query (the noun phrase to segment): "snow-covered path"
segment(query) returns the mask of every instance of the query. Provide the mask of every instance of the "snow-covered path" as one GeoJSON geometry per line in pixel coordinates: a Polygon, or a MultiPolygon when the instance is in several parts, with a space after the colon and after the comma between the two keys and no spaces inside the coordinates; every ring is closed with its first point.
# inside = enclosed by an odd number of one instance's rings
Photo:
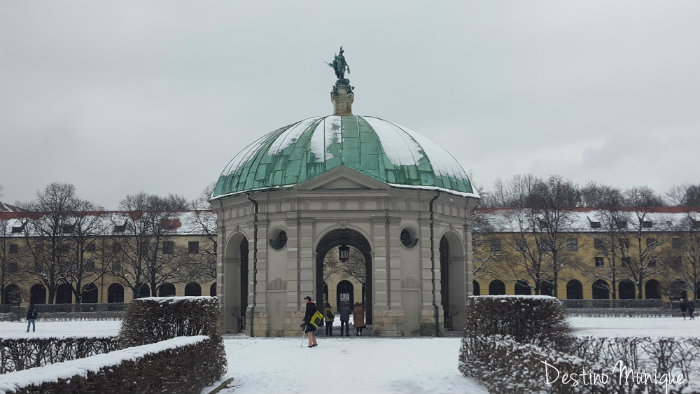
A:
{"type": "Polygon", "coordinates": [[[219,392],[240,394],[253,393],[369,393],[375,394],[388,393],[459,393],[472,394],[489,393],[486,389],[474,380],[463,377],[457,369],[460,338],[388,338],[348,337],[318,338],[319,346],[311,349],[300,338],[250,338],[243,336],[235,336],[224,339],[228,358],[228,372],[226,378],[234,377],[231,386],[219,392]]]}

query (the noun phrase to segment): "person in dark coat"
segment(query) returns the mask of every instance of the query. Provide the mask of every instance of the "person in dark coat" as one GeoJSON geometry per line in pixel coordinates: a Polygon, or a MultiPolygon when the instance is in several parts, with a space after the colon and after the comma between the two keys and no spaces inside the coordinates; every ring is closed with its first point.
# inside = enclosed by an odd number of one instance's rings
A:
{"type": "Polygon", "coordinates": [[[688,302],[685,297],[681,299],[680,304],[680,309],[683,319],[685,319],[687,310],[688,308],[688,302]]]}
{"type": "Polygon", "coordinates": [[[345,336],[349,336],[349,318],[351,310],[347,302],[343,302],[340,308],[341,337],[345,332],[345,336]]]}
{"type": "Polygon", "coordinates": [[[694,313],[694,307],[695,305],[693,300],[686,300],[688,314],[691,320],[694,320],[693,311],[694,313]]]}
{"type": "Polygon", "coordinates": [[[317,310],[315,303],[312,301],[311,297],[307,296],[303,299],[306,301],[306,309],[304,319],[304,332],[307,334],[309,341],[308,347],[310,348],[318,346],[315,334],[316,328],[311,322],[312,317],[317,310]]]}
{"type": "Polygon", "coordinates": [[[33,304],[31,304],[28,311],[27,316],[27,321],[28,323],[26,332],[29,332],[30,325],[35,333],[36,329],[36,320],[38,317],[38,313],[35,308],[33,304]]]}

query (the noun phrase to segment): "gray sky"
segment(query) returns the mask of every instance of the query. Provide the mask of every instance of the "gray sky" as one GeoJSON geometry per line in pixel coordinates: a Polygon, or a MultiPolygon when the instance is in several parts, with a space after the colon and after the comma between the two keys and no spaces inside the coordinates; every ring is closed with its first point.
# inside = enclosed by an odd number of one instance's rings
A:
{"type": "Polygon", "coordinates": [[[11,203],[33,199],[37,191],[53,181],[75,184],[79,196],[114,210],[124,196],[142,191],[196,198],[239,150],[263,134],[306,117],[331,114],[330,90],[336,76],[326,64],[343,44],[355,91],[354,114],[382,117],[411,128],[448,149],[470,174],[478,189],[490,189],[497,178],[508,179],[514,174],[560,175],[582,185],[590,180],[622,187],[648,185],[661,194],[677,184],[700,181],[700,2],[695,0],[653,1],[418,1],[414,2],[354,1],[233,2],[229,1],[64,1],[0,0],[0,200],[11,203]]]}

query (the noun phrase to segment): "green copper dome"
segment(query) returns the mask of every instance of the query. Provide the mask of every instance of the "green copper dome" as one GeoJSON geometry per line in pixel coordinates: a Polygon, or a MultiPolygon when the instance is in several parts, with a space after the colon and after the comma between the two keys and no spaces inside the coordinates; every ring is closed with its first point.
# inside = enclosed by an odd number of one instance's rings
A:
{"type": "Polygon", "coordinates": [[[459,195],[478,197],[461,165],[446,151],[423,136],[406,128],[376,117],[350,115],[346,116],[330,116],[309,118],[276,130],[262,137],[238,153],[222,171],[212,195],[212,199],[255,190],[278,189],[292,187],[315,177],[338,166],[345,166],[391,186],[440,190],[459,195]]]}

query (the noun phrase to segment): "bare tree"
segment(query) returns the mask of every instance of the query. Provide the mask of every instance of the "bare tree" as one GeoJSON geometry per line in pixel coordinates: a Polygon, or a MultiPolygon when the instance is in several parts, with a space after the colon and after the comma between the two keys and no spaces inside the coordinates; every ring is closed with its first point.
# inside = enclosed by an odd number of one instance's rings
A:
{"type": "Polygon", "coordinates": [[[112,259],[121,259],[120,264],[113,264],[112,274],[120,278],[122,282],[134,292],[134,297],[138,298],[142,293],[143,285],[148,285],[152,294],[156,294],[159,288],[166,283],[179,282],[182,276],[181,270],[185,261],[183,257],[186,253],[175,247],[173,237],[178,226],[178,212],[188,209],[188,203],[184,198],[171,194],[167,198],[143,193],[128,196],[120,203],[125,215],[116,219],[115,226],[121,226],[124,235],[118,239],[119,247],[113,246],[112,259]]]}
{"type": "Polygon", "coordinates": [[[654,238],[645,236],[653,226],[665,226],[665,221],[658,221],[653,223],[650,213],[663,202],[649,187],[638,187],[630,189],[625,192],[626,204],[631,211],[631,217],[630,224],[634,238],[633,243],[626,239],[620,241],[623,272],[637,284],[637,299],[643,299],[643,285],[646,278],[652,275],[663,273],[667,268],[664,259],[658,258],[658,254],[665,241],[663,237],[663,232],[655,232],[654,238]]]}
{"type": "Polygon", "coordinates": [[[16,215],[13,213],[0,212],[0,304],[4,304],[8,301],[4,299],[6,286],[16,279],[20,277],[18,260],[20,260],[20,253],[17,241],[12,239],[11,219],[16,215]]]}
{"type": "Polygon", "coordinates": [[[360,284],[365,285],[367,280],[366,269],[366,262],[364,257],[361,252],[353,247],[350,247],[348,260],[344,262],[339,259],[339,248],[334,248],[329,251],[324,258],[324,281],[326,281],[335,274],[345,277],[351,277],[357,280],[360,284]]]}
{"type": "Polygon", "coordinates": [[[68,253],[71,247],[69,239],[65,237],[64,230],[73,224],[72,219],[72,214],[75,210],[78,200],[75,194],[75,188],[72,184],[51,183],[38,193],[36,200],[26,204],[23,208],[31,212],[24,217],[27,223],[23,227],[26,247],[34,263],[34,267],[25,267],[25,272],[40,281],[48,290],[48,300],[50,304],[54,303],[57,288],[61,284],[66,282],[66,270],[70,260],[68,253]]]}
{"type": "Polygon", "coordinates": [[[693,299],[697,299],[700,295],[700,218],[696,212],[688,212],[682,221],[676,228],[677,234],[681,236],[672,240],[672,250],[678,254],[671,256],[670,265],[677,274],[679,274],[682,284],[682,288],[673,289],[679,291],[685,291],[693,294],[693,299]]]}
{"type": "Polygon", "coordinates": [[[475,280],[485,276],[496,276],[496,270],[501,252],[492,247],[492,239],[491,235],[495,233],[495,229],[484,210],[475,210],[473,216],[472,244],[473,256],[473,266],[472,275],[475,280]]]}
{"type": "Polygon", "coordinates": [[[186,264],[182,264],[180,280],[186,282],[202,280],[207,281],[216,279],[216,213],[210,210],[193,210],[188,217],[188,228],[199,236],[198,238],[196,250],[188,250],[186,264]]]}
{"type": "Polygon", "coordinates": [[[602,265],[593,268],[592,273],[596,279],[600,279],[604,280],[605,285],[612,295],[612,299],[618,299],[617,291],[620,274],[620,266],[623,256],[623,252],[622,248],[625,244],[624,239],[626,239],[627,227],[631,219],[628,211],[623,210],[623,196],[619,189],[604,187],[599,190],[599,193],[595,200],[595,207],[598,208],[595,215],[602,231],[603,238],[598,239],[594,246],[603,256],[604,261],[602,265]]]}
{"type": "Polygon", "coordinates": [[[76,199],[75,205],[69,215],[68,223],[63,229],[64,237],[70,241],[70,250],[66,253],[67,261],[65,266],[64,279],[70,286],[75,297],[76,303],[82,303],[83,291],[84,287],[98,281],[106,271],[106,266],[97,263],[101,260],[103,250],[96,247],[97,239],[106,233],[107,229],[105,213],[102,208],[88,201],[76,199]]]}
{"type": "Polygon", "coordinates": [[[700,206],[700,184],[684,184],[673,186],[666,194],[666,199],[671,205],[682,206],[700,206]]]}

